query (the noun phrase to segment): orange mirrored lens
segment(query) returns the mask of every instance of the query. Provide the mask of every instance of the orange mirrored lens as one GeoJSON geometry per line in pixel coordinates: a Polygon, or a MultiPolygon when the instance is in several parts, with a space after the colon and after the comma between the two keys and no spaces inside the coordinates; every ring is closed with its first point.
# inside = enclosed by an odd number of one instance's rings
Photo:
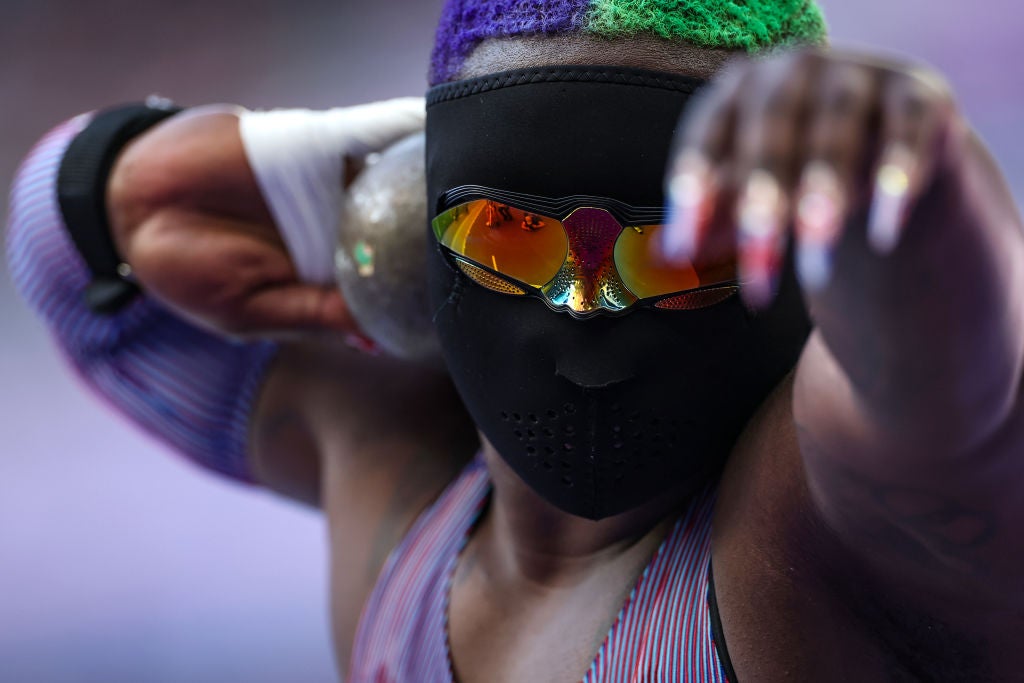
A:
{"type": "Polygon", "coordinates": [[[630,291],[641,299],[732,281],[736,277],[734,264],[717,264],[706,267],[695,267],[689,264],[670,263],[665,260],[660,249],[660,237],[661,225],[627,226],[620,235],[615,245],[615,261],[620,278],[630,291]]]}
{"type": "Polygon", "coordinates": [[[442,244],[462,256],[529,285],[539,288],[554,278],[566,259],[568,240],[564,229],[559,221],[490,200],[479,199],[449,209],[432,221],[435,234],[442,244]]]}

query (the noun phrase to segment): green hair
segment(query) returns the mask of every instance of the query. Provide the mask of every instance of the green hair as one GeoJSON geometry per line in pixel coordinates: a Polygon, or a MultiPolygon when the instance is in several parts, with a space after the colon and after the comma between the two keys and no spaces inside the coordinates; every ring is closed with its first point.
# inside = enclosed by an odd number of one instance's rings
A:
{"type": "Polygon", "coordinates": [[[746,50],[753,52],[769,47],[798,44],[823,44],[827,33],[824,17],[816,4],[810,0],[593,0],[585,20],[586,32],[609,38],[652,34],[669,40],[681,39],[702,47],[746,50]]]}

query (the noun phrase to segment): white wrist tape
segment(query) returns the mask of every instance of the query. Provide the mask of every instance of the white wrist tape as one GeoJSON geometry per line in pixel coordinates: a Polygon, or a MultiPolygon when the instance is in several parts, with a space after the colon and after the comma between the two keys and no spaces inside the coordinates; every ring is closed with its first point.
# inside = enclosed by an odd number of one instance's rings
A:
{"type": "Polygon", "coordinates": [[[338,242],[344,195],[344,159],[347,155],[357,160],[423,128],[424,103],[422,98],[399,98],[393,100],[324,111],[288,109],[259,112],[244,111],[239,117],[241,139],[250,165],[302,281],[323,284],[335,283],[334,255],[338,242]]]}
{"type": "Polygon", "coordinates": [[[239,116],[241,138],[252,170],[294,263],[301,282],[328,284],[335,282],[334,261],[343,197],[343,166],[344,142],[340,146],[336,130],[341,110],[317,111],[293,109],[262,112],[246,111],[239,116]]]}

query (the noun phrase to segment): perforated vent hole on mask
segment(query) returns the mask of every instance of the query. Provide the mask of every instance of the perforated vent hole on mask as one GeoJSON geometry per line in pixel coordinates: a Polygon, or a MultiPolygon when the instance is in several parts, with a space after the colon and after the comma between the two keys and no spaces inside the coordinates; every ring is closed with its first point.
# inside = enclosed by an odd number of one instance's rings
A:
{"type": "Polygon", "coordinates": [[[526,294],[525,290],[499,277],[494,275],[483,269],[460,259],[456,259],[456,263],[462,272],[479,285],[496,292],[507,294],[520,296],[526,294]]]}
{"type": "Polygon", "coordinates": [[[627,420],[628,420],[627,437],[634,442],[642,442],[644,439],[643,420],[640,411],[633,411],[629,413],[627,420]]]}
{"type": "Polygon", "coordinates": [[[522,463],[542,475],[549,485],[572,487],[584,476],[591,476],[591,449],[596,446],[601,449],[599,456],[606,468],[598,477],[607,477],[606,482],[626,482],[639,473],[658,472],[671,465],[670,459],[678,457],[678,433],[690,420],[687,416],[677,415],[646,407],[610,405],[604,410],[598,409],[598,419],[592,423],[594,417],[589,410],[582,410],[579,403],[563,403],[556,406],[512,406],[498,412],[507,438],[512,438],[522,463]]]}
{"type": "Polygon", "coordinates": [[[612,421],[608,428],[613,450],[613,461],[612,478],[616,481],[621,480],[627,471],[641,471],[648,465],[661,468],[667,464],[667,460],[676,454],[679,419],[674,417],[667,417],[655,411],[644,409],[640,410],[630,409],[621,416],[622,422],[612,421]]]}
{"type": "Polygon", "coordinates": [[[587,429],[583,421],[584,416],[578,409],[575,403],[568,403],[540,408],[507,408],[498,412],[507,432],[514,436],[529,466],[551,474],[563,487],[575,487],[577,462],[583,450],[578,438],[587,429]]]}
{"type": "Polygon", "coordinates": [[[696,310],[709,307],[723,302],[740,290],[735,286],[726,286],[685,293],[681,295],[662,300],[654,304],[656,308],[668,310],[696,310]]]}

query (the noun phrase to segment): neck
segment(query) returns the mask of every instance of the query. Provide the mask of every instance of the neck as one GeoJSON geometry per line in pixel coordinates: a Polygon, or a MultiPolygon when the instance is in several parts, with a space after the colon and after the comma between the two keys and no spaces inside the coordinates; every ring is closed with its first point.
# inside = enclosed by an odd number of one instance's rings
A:
{"type": "Polygon", "coordinates": [[[488,574],[495,578],[517,580],[548,587],[577,584],[590,576],[594,571],[608,568],[618,561],[647,560],[670,529],[681,507],[688,500],[687,492],[675,489],[641,506],[615,516],[593,521],[564,512],[540,497],[507,465],[490,444],[485,442],[483,454],[493,483],[493,493],[489,510],[475,535],[480,559],[488,563],[488,574]]]}

